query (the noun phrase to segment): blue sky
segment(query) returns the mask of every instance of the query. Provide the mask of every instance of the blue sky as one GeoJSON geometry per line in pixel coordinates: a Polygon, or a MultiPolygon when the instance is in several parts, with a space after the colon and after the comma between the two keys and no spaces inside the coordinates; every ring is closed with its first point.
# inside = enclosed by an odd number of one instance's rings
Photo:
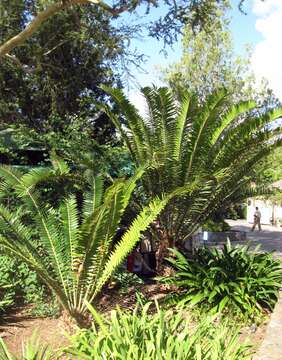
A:
{"type": "MultiPolygon", "coordinates": [[[[132,48],[136,48],[141,52],[148,56],[148,59],[145,66],[144,66],[148,73],[147,75],[137,70],[133,70],[134,74],[141,86],[149,85],[152,81],[157,82],[158,72],[155,67],[164,67],[171,63],[179,60],[181,55],[181,40],[178,41],[172,48],[168,47],[166,49],[168,53],[166,57],[161,51],[163,47],[163,43],[148,37],[144,37],[143,39],[133,40],[131,44],[132,48]]],[[[239,0],[233,0],[234,5],[233,10],[229,12],[231,19],[230,27],[234,40],[234,49],[236,54],[244,53],[245,45],[248,44],[254,45],[261,40],[261,35],[255,29],[255,24],[256,18],[252,12],[252,9],[250,5],[252,0],[247,0],[245,8],[247,15],[240,13],[237,6],[239,0]]],[[[165,10],[163,7],[151,10],[150,18],[156,18],[164,14],[165,10]]]]}
{"type": "MultiPolygon", "coordinates": [[[[282,99],[282,64],[282,43],[280,38],[282,31],[282,0],[246,0],[244,7],[248,15],[241,14],[237,7],[239,0],[232,0],[233,9],[229,13],[231,18],[230,29],[233,35],[234,49],[235,54],[244,54],[245,44],[250,44],[253,50],[252,61],[252,69],[259,81],[263,77],[267,79],[277,95],[282,99]]],[[[132,41],[132,48],[136,47],[141,52],[148,56],[148,60],[144,66],[148,73],[145,74],[134,68],[133,72],[141,87],[154,83],[158,83],[158,72],[155,67],[164,67],[171,63],[179,60],[181,55],[181,41],[174,45],[172,49],[167,48],[168,56],[166,57],[160,51],[162,48],[162,43],[148,37],[142,39],[132,41]]],[[[161,7],[150,12],[150,17],[154,18],[164,14],[165,9],[161,7]]]]}

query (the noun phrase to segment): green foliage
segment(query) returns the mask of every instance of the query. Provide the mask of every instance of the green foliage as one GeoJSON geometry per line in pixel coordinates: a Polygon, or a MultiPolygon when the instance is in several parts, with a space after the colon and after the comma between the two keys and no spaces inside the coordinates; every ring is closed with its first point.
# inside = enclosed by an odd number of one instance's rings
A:
{"type": "Polygon", "coordinates": [[[127,293],[129,288],[131,287],[135,287],[139,285],[144,284],[144,281],[134,273],[131,273],[124,269],[120,269],[114,274],[113,278],[113,281],[116,282],[120,289],[119,290],[120,292],[125,294],[127,293]]]}
{"type": "MultiPolygon", "coordinates": [[[[0,154],[9,164],[26,165],[28,161],[26,153],[30,152],[33,160],[37,158],[36,151],[48,160],[51,148],[71,164],[89,163],[97,169],[105,160],[107,156],[104,144],[116,144],[115,129],[107,117],[96,110],[95,101],[105,99],[98,85],[102,83],[121,86],[118,72],[120,61],[127,54],[128,62],[137,60],[137,56],[127,53],[127,32],[121,29],[122,37],[110,22],[110,15],[96,6],[74,6],[70,9],[66,9],[44,23],[31,40],[16,49],[10,57],[2,57],[0,69],[0,115],[1,119],[0,132],[0,154]],[[5,141],[11,131],[12,142],[5,141]]],[[[0,42],[13,36],[22,30],[35,14],[46,5],[46,1],[30,0],[6,0],[0,4],[0,42]]]]}
{"type": "Polygon", "coordinates": [[[164,358],[174,360],[192,360],[196,359],[215,360],[242,360],[251,358],[248,346],[238,344],[238,332],[226,324],[222,325],[216,325],[211,318],[206,318],[196,325],[191,316],[181,309],[173,310],[162,310],[157,306],[157,312],[152,312],[149,302],[143,306],[137,306],[133,312],[117,310],[113,310],[109,319],[99,315],[91,306],[90,309],[95,320],[91,330],[82,330],[72,338],[72,347],[66,351],[80,359],[98,360],[107,359],[116,360],[120,359],[125,360],[137,359],[142,360],[160,360],[164,358]]]}
{"type": "Polygon", "coordinates": [[[22,302],[29,303],[41,303],[46,296],[46,290],[38,278],[37,274],[33,271],[24,263],[19,261],[18,259],[9,257],[5,255],[0,255],[0,292],[2,301],[0,303],[0,311],[2,311],[9,306],[22,302]]]}
{"type": "Polygon", "coordinates": [[[53,318],[57,318],[60,314],[60,307],[57,300],[54,296],[50,296],[47,298],[43,298],[45,299],[34,304],[33,303],[33,307],[29,309],[28,314],[29,314],[34,317],[39,317],[44,318],[48,317],[53,318]]]}
{"type": "MultiPolygon", "coordinates": [[[[265,109],[271,109],[282,104],[269,87],[265,79],[258,85],[251,67],[251,47],[246,45],[246,50],[244,56],[235,56],[232,34],[229,28],[230,21],[226,12],[218,14],[218,21],[211,24],[209,30],[203,30],[195,34],[189,25],[183,29],[182,48],[182,55],[180,60],[163,70],[163,78],[177,95],[183,89],[189,89],[190,93],[197,93],[198,101],[202,102],[213,92],[220,87],[224,87],[230,95],[229,100],[230,105],[239,100],[253,99],[261,107],[265,109]]],[[[281,159],[280,152],[282,150],[278,149],[261,163],[257,164],[253,169],[252,182],[258,184],[266,184],[280,179],[281,159]]]]}
{"type": "Polygon", "coordinates": [[[0,360],[56,360],[60,358],[54,355],[51,351],[48,346],[41,345],[40,342],[39,338],[37,336],[35,332],[30,339],[23,345],[22,354],[19,358],[11,354],[7,348],[7,347],[1,337],[0,340],[0,360]]]}
{"type": "Polygon", "coordinates": [[[212,220],[209,220],[203,224],[202,227],[203,230],[214,232],[221,232],[228,231],[230,230],[230,226],[224,221],[216,222],[212,220]]]}
{"type": "MultiPolygon", "coordinates": [[[[2,188],[13,188],[15,196],[21,199],[23,203],[22,207],[17,211],[11,211],[8,207],[0,206],[0,243],[3,250],[24,262],[38,274],[41,279],[56,295],[65,310],[79,322],[84,316],[86,311],[85,300],[92,302],[114,272],[139,240],[142,231],[144,231],[174,195],[188,190],[185,188],[179,189],[177,193],[169,194],[162,198],[154,198],[148,205],[144,207],[117,244],[113,245],[113,240],[120,222],[137,182],[144,173],[145,167],[139,168],[133,176],[127,180],[118,179],[104,191],[103,180],[100,176],[90,178],[91,182],[86,190],[82,201],[77,199],[73,194],[54,207],[40,201],[40,194],[37,189],[38,184],[54,176],[54,171],[46,169],[34,169],[24,174],[10,167],[2,166],[0,170],[0,174],[3,179],[2,188]],[[23,221],[23,216],[28,210],[29,216],[29,225],[23,221]],[[37,236],[33,236],[35,228],[37,236]]],[[[68,166],[57,158],[53,163],[58,176],[63,176],[69,172],[68,166]]]]}
{"type": "Polygon", "coordinates": [[[209,29],[204,29],[196,33],[188,26],[184,28],[182,42],[182,55],[180,61],[171,65],[166,69],[163,70],[163,76],[166,82],[173,88],[176,93],[182,88],[188,89],[192,93],[196,93],[201,101],[218,88],[225,87],[232,96],[232,100],[254,99],[257,102],[266,106],[273,106],[279,104],[279,100],[276,98],[271,90],[267,88],[267,84],[262,82],[259,88],[255,83],[255,77],[251,70],[251,51],[250,47],[246,45],[246,50],[244,56],[235,56],[232,35],[228,27],[230,22],[225,12],[218,12],[218,16],[217,21],[210,24],[209,29]]]}
{"type": "Polygon", "coordinates": [[[235,219],[233,220],[242,219],[246,219],[247,215],[247,208],[246,204],[238,204],[240,205],[233,204],[227,209],[226,210],[223,215],[224,215],[224,218],[229,219],[235,219]]]}
{"type": "Polygon", "coordinates": [[[234,247],[228,242],[222,250],[205,248],[200,248],[193,259],[187,258],[177,250],[171,250],[174,257],[168,260],[176,270],[175,276],[162,281],[179,286],[183,290],[180,295],[176,295],[176,299],[190,305],[201,305],[213,312],[231,313],[248,319],[261,319],[264,309],[273,310],[275,304],[278,298],[279,290],[282,283],[282,266],[280,261],[273,258],[271,254],[267,253],[260,253],[250,250],[249,246],[238,246],[234,247]]]}
{"type": "Polygon", "coordinates": [[[219,211],[228,207],[233,203],[239,203],[244,199],[266,192],[266,187],[252,187],[253,171],[257,164],[275,149],[281,146],[281,127],[272,125],[282,114],[282,107],[265,113],[254,101],[240,101],[230,106],[231,98],[226,89],[220,89],[210,94],[203,103],[195,94],[183,91],[177,96],[168,88],[145,87],[142,92],[147,104],[147,115],[144,119],[135,107],[119,89],[111,89],[104,86],[103,88],[116,102],[123,118],[118,118],[107,105],[101,105],[119,131],[134,161],[139,166],[148,162],[153,165],[142,178],[143,193],[148,198],[170,192],[180,186],[190,186],[192,190],[181,198],[176,196],[159,218],[163,233],[173,246],[175,241],[186,239],[201,225],[219,211]]]}
{"type": "Polygon", "coordinates": [[[5,309],[13,304],[14,290],[13,292],[12,285],[2,284],[0,286],[0,313],[4,311],[5,311],[5,309]]]}
{"type": "MultiPolygon", "coordinates": [[[[17,61],[4,57],[1,62],[0,83],[1,98],[0,103],[0,115],[3,122],[9,126],[13,123],[23,124],[42,133],[47,132],[56,136],[61,132],[61,140],[67,125],[76,124],[73,118],[81,112],[84,116],[84,125],[88,128],[88,123],[92,122],[92,129],[97,131],[97,140],[99,135],[107,137],[112,130],[109,123],[105,118],[97,119],[92,99],[100,98],[101,94],[97,87],[100,82],[110,84],[117,83],[112,70],[126,49],[126,34],[121,38],[110,23],[109,15],[95,6],[79,7],[75,6],[59,13],[44,24],[34,35],[32,41],[27,41],[24,46],[16,48],[13,54],[17,61]],[[100,45],[93,47],[93,41],[100,45]]],[[[20,32],[34,14],[44,7],[43,1],[33,0],[6,0],[0,4],[0,27],[1,41],[8,39],[20,32]]],[[[69,132],[66,136],[71,136],[69,132]]]]}

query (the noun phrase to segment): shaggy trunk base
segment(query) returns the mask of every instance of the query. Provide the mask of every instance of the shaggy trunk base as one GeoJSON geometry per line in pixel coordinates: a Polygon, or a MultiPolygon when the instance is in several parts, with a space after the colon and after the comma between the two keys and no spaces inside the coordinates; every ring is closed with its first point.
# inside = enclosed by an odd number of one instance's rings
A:
{"type": "Polygon", "coordinates": [[[69,333],[75,333],[78,327],[81,328],[89,328],[91,325],[91,319],[90,314],[83,315],[80,313],[71,312],[73,313],[71,315],[67,310],[63,310],[61,316],[62,320],[67,328],[69,333]]]}
{"type": "Polygon", "coordinates": [[[169,257],[170,254],[168,249],[171,248],[175,247],[175,242],[173,236],[170,236],[167,232],[163,232],[161,236],[159,238],[159,244],[158,249],[156,252],[156,271],[158,275],[164,276],[164,271],[166,274],[169,268],[165,263],[165,258],[169,257]]]}

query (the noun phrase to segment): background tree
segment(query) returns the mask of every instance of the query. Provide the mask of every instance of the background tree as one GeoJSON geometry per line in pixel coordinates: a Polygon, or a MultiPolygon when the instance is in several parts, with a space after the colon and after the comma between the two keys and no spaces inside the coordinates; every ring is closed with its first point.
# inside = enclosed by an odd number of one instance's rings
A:
{"type": "MultiPolygon", "coordinates": [[[[118,81],[113,70],[119,59],[125,52],[125,35],[118,32],[110,25],[109,17],[101,11],[91,7],[86,12],[86,9],[77,7],[61,13],[43,25],[30,41],[15,50],[17,62],[9,58],[2,61],[0,76],[0,89],[1,93],[0,112],[1,120],[7,124],[13,123],[24,124],[42,133],[53,128],[59,130],[72,121],[72,116],[80,113],[87,120],[94,122],[96,111],[92,101],[102,96],[97,86],[101,83],[111,84],[118,81]]],[[[1,38],[6,37],[9,33],[19,30],[32,14],[32,9],[36,8],[35,1],[15,0],[1,3],[1,10],[6,12],[7,16],[1,18],[0,28],[1,38]]],[[[98,127],[101,131],[101,125],[106,121],[101,121],[98,127]]]]}
{"type": "MultiPolygon", "coordinates": [[[[0,90],[1,94],[0,105],[1,130],[13,127],[14,131],[12,136],[13,140],[8,150],[38,148],[48,154],[52,148],[59,154],[77,164],[79,155],[85,162],[89,161],[89,154],[92,154],[92,166],[102,164],[101,159],[108,156],[106,149],[102,147],[105,143],[112,144],[116,142],[114,127],[104,114],[98,114],[94,104],[98,99],[103,100],[104,96],[98,87],[100,83],[121,85],[118,73],[121,57],[126,57],[128,62],[137,60],[128,53],[127,32],[122,30],[117,30],[111,25],[109,16],[99,8],[90,6],[86,7],[71,7],[51,18],[35,33],[31,40],[14,50],[15,58],[7,57],[1,60],[0,73],[0,90]]],[[[14,0],[0,2],[0,12],[5,15],[0,17],[0,37],[4,39],[21,30],[30,19],[33,13],[38,10],[37,6],[38,2],[33,0],[14,0]]],[[[7,142],[1,137],[4,150],[7,142]]],[[[20,157],[18,152],[14,155],[18,162],[20,157]]]]}
{"type": "Polygon", "coordinates": [[[255,77],[250,68],[250,60],[251,50],[247,44],[245,56],[235,56],[231,32],[228,27],[229,20],[225,13],[218,10],[217,15],[217,21],[210,24],[204,29],[196,33],[188,26],[184,27],[182,42],[182,55],[180,61],[171,65],[162,72],[164,81],[177,92],[178,87],[187,89],[191,92],[198,94],[200,99],[205,99],[207,95],[219,88],[227,88],[229,93],[233,95],[229,100],[234,101],[249,99],[254,99],[258,104],[270,108],[279,105],[279,101],[268,87],[266,81],[261,82],[260,87],[255,81],[255,77]]]}
{"type": "MultiPolygon", "coordinates": [[[[163,78],[176,93],[183,88],[199,95],[199,102],[205,101],[208,95],[220,87],[227,88],[229,95],[230,105],[240,100],[254,99],[259,106],[259,112],[274,108],[280,105],[280,101],[275,96],[266,81],[262,81],[259,87],[256,82],[255,77],[251,70],[250,58],[251,50],[247,45],[245,56],[235,56],[234,51],[231,32],[228,27],[229,21],[227,16],[219,11],[217,21],[196,34],[189,27],[185,26],[182,42],[182,56],[180,61],[163,70],[162,74],[163,78]]],[[[227,227],[223,219],[232,215],[236,217],[238,215],[242,216],[243,211],[234,211],[235,207],[241,210],[243,204],[231,204],[231,209],[222,208],[212,216],[212,221],[205,225],[209,228],[213,228],[213,221],[216,221],[215,227],[227,227]]],[[[269,185],[269,174],[271,166],[268,160],[264,160],[259,166],[255,166],[252,171],[252,181],[261,187],[269,185]]],[[[266,196],[270,195],[268,190],[266,196]]]]}
{"type": "MultiPolygon", "coordinates": [[[[16,47],[22,44],[27,40],[48,20],[64,10],[74,6],[87,6],[91,5],[107,13],[114,18],[125,12],[133,13],[141,5],[145,5],[146,9],[146,14],[148,14],[152,6],[157,7],[163,4],[165,10],[164,15],[158,19],[149,23],[148,27],[150,35],[155,37],[164,39],[165,44],[170,44],[175,40],[182,29],[183,24],[190,24],[195,31],[204,26],[213,22],[218,8],[225,9],[229,6],[229,0],[197,0],[175,1],[167,0],[163,3],[162,1],[142,0],[135,1],[129,0],[127,1],[119,0],[109,5],[101,0],[62,0],[56,1],[42,0],[36,2],[35,12],[33,12],[28,23],[23,23],[23,29],[19,33],[15,32],[14,36],[5,39],[3,44],[0,47],[0,57],[6,55],[10,56],[10,52],[16,47]]],[[[240,0],[238,2],[240,10],[245,0],[240,0]]]]}

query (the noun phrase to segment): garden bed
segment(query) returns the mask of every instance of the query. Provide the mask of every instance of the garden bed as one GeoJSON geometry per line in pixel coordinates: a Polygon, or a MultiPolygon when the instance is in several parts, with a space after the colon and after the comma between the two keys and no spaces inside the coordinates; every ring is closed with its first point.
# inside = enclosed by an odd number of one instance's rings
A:
{"type": "MultiPolygon", "coordinates": [[[[47,344],[54,350],[64,347],[68,345],[68,340],[65,334],[70,332],[70,328],[63,317],[57,318],[37,318],[30,315],[30,306],[15,308],[1,318],[0,329],[0,335],[4,340],[9,350],[16,355],[20,355],[22,350],[22,343],[31,337],[34,332],[38,334],[43,344],[47,344]]],[[[161,299],[170,292],[169,286],[156,283],[146,283],[148,284],[139,285],[135,287],[130,287],[126,293],[115,288],[107,289],[100,298],[96,308],[101,314],[107,314],[117,306],[123,309],[133,309],[136,304],[137,295],[148,300],[161,299]]],[[[243,326],[240,331],[240,343],[247,342],[252,345],[255,353],[259,348],[264,338],[268,321],[268,319],[258,327],[252,326],[243,326]]]]}

